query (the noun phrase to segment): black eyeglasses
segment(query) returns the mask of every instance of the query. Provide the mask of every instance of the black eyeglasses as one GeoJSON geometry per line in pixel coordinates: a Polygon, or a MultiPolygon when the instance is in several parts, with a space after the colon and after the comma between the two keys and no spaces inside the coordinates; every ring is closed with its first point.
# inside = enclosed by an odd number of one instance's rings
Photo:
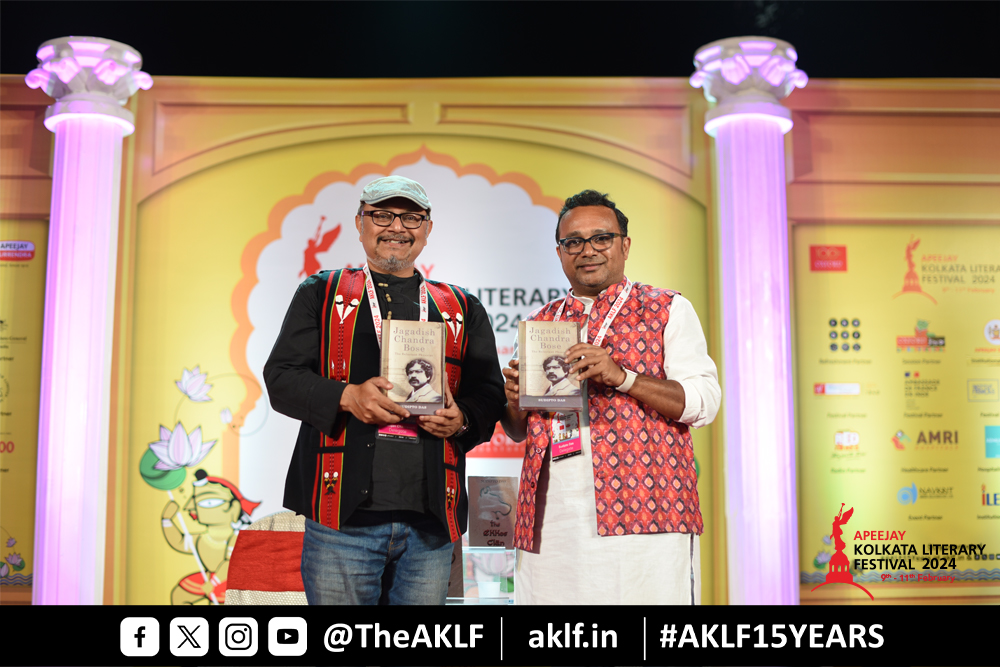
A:
{"type": "Polygon", "coordinates": [[[361,215],[370,217],[375,225],[382,227],[387,227],[393,224],[395,218],[399,218],[404,228],[411,229],[417,229],[422,225],[423,221],[429,219],[429,216],[413,213],[407,213],[399,214],[383,210],[375,210],[373,211],[362,211],[361,215]]]}
{"type": "Polygon", "coordinates": [[[620,237],[625,238],[625,235],[617,233],[601,233],[588,238],[571,237],[560,239],[557,242],[569,255],[576,255],[582,253],[585,243],[590,242],[595,251],[600,251],[609,249],[612,245],[615,237],[620,237]]]}

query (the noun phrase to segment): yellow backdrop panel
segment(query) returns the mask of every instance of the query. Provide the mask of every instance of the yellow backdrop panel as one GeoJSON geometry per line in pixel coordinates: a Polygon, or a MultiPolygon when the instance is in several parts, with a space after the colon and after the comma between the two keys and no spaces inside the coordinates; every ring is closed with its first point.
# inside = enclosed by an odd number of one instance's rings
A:
{"type": "MultiPolygon", "coordinates": [[[[803,585],[823,583],[832,554],[831,523],[843,503],[855,509],[843,535],[855,580],[869,588],[876,598],[929,598],[995,595],[1000,577],[1000,519],[995,472],[1000,468],[1000,258],[1000,228],[983,226],[867,225],[797,226],[794,233],[798,372],[800,508],[800,571],[803,585]],[[940,545],[983,545],[972,553],[959,549],[941,558],[940,545]],[[885,531],[885,540],[862,535],[855,541],[856,531],[885,531]]],[[[868,599],[850,586],[831,586],[812,591],[804,587],[803,599],[868,599]]]]}
{"type": "MultiPolygon", "coordinates": [[[[471,261],[514,269],[518,260],[495,253],[495,242],[517,226],[492,219],[487,209],[501,187],[526,197],[524,210],[543,222],[516,242],[540,256],[538,271],[550,276],[558,270],[554,250],[554,222],[560,200],[589,186],[609,193],[629,217],[633,247],[626,271],[632,279],[680,290],[692,301],[707,327],[708,301],[705,207],[660,180],[611,161],[569,150],[525,142],[477,137],[415,135],[355,138],[315,142],[254,154],[193,174],[157,192],[139,205],[135,230],[128,481],[126,602],[153,605],[188,599],[210,600],[180,581],[191,576],[205,590],[199,568],[211,573],[219,564],[217,543],[229,539],[224,527],[194,507],[173,518],[171,501],[183,508],[191,499],[195,469],[237,484],[245,498],[263,503],[251,519],[280,509],[280,494],[294,432],[275,425],[285,418],[268,413],[265,398],[260,398],[259,359],[271,343],[240,334],[241,327],[267,328],[254,318],[261,292],[247,291],[255,282],[265,285],[270,248],[278,253],[277,238],[294,238],[293,226],[299,224],[318,236],[341,224],[333,252],[314,256],[325,269],[364,259],[351,216],[308,219],[327,191],[307,192],[311,183],[350,187],[352,178],[410,168],[428,170],[429,178],[481,174],[493,189],[449,217],[435,207],[435,225],[428,250],[473,226],[472,244],[453,251],[466,253],[471,261]],[[139,468],[151,442],[171,440],[194,447],[215,441],[204,458],[192,464],[194,454],[171,476],[139,468]],[[171,542],[185,530],[196,539],[203,563],[171,542]],[[279,205],[297,196],[305,203],[286,212],[279,205]],[[266,433],[282,434],[267,442],[266,433]]],[[[702,471],[712,464],[707,430],[695,434],[695,448],[702,471]]],[[[711,582],[712,528],[703,541],[703,578],[711,582]]],[[[475,286],[475,276],[465,268],[456,275],[435,272],[431,277],[475,286]]],[[[284,293],[266,315],[279,323],[291,294],[284,293]]],[[[301,250],[287,256],[291,277],[303,267],[301,250]]],[[[700,486],[706,518],[711,515],[711,490],[704,481],[700,486]]],[[[569,287],[560,273],[544,286],[569,287]]],[[[430,191],[431,201],[448,200],[449,193],[430,191]]],[[[513,333],[496,331],[499,348],[513,333]]]]}

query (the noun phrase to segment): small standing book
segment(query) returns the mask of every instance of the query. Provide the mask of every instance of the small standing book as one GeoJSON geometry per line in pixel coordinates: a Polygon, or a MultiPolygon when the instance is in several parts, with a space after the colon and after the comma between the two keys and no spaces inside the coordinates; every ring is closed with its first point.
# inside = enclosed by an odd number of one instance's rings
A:
{"type": "Polygon", "coordinates": [[[518,477],[486,477],[468,476],[469,501],[468,530],[469,547],[479,547],[486,546],[513,549],[514,523],[518,481],[518,477]]]}
{"type": "Polygon", "coordinates": [[[577,374],[569,372],[571,365],[564,356],[567,349],[579,342],[579,325],[575,322],[520,321],[518,334],[519,378],[519,406],[521,410],[568,411],[578,411],[586,408],[586,389],[577,378],[577,374]]]}
{"type": "Polygon", "coordinates": [[[387,391],[387,396],[414,415],[433,415],[435,411],[445,407],[444,384],[446,380],[445,357],[446,330],[444,323],[386,319],[383,324],[381,351],[381,375],[392,383],[394,389],[387,391]]]}

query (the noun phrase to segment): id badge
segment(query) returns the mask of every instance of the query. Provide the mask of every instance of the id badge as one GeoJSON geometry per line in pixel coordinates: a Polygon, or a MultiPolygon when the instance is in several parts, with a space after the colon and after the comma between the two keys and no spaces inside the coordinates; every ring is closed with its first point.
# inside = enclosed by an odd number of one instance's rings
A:
{"type": "Polygon", "coordinates": [[[579,413],[571,412],[567,413],[554,413],[551,424],[552,431],[551,436],[552,461],[557,461],[577,455],[582,453],[582,443],[579,422],[579,413]]]}
{"type": "Polygon", "coordinates": [[[379,440],[398,443],[407,443],[414,444],[419,441],[418,431],[418,427],[416,423],[401,422],[396,424],[388,424],[378,429],[377,438],[379,440]]]}

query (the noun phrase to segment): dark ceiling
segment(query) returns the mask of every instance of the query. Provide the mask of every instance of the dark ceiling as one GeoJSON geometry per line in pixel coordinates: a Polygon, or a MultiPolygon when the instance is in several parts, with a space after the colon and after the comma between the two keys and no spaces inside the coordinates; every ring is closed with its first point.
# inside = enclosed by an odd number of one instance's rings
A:
{"type": "Polygon", "coordinates": [[[378,77],[613,76],[677,77],[691,75],[693,53],[700,45],[725,37],[748,35],[775,36],[793,43],[800,54],[799,66],[813,78],[962,77],[1000,77],[1000,57],[996,48],[1000,17],[1000,2],[743,1],[551,2],[382,2],[153,1],[137,0],[61,2],[2,0],[0,8],[0,72],[22,74],[36,67],[35,50],[45,40],[66,35],[100,36],[125,42],[143,53],[143,70],[155,75],[339,78],[378,77]]]}

